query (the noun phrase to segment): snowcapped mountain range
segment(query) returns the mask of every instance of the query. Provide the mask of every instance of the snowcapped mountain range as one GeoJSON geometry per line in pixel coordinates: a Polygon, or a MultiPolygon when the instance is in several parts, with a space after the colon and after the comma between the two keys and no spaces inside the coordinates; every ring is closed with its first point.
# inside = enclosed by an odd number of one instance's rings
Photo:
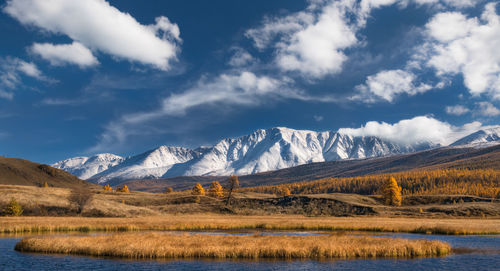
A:
{"type": "MultiPolygon", "coordinates": [[[[100,183],[105,183],[110,180],[117,179],[121,180],[163,178],[178,176],[225,176],[233,174],[244,175],[286,168],[314,162],[333,161],[377,157],[414,152],[439,147],[441,145],[430,142],[419,142],[411,144],[398,143],[372,136],[354,136],[344,133],[330,131],[324,132],[318,132],[278,127],[264,130],[258,130],[249,135],[233,139],[225,139],[220,141],[212,147],[201,147],[196,149],[162,146],[144,153],[126,158],[111,154],[100,154],[90,157],[76,157],[55,163],[53,166],[67,171],[81,178],[100,183]]],[[[480,144],[496,141],[500,139],[500,127],[478,131],[453,143],[452,146],[480,144]]]]}
{"type": "Polygon", "coordinates": [[[468,146],[475,147],[479,146],[479,147],[487,145],[497,144],[500,139],[500,127],[493,127],[491,128],[483,129],[469,135],[455,142],[450,146],[468,146]]]}
{"type": "Polygon", "coordinates": [[[56,163],[51,166],[65,170],[81,179],[88,179],[95,175],[119,164],[126,160],[122,157],[113,154],[105,153],[103,154],[98,154],[94,156],[90,157],[77,157],[64,160],[56,163]]]}

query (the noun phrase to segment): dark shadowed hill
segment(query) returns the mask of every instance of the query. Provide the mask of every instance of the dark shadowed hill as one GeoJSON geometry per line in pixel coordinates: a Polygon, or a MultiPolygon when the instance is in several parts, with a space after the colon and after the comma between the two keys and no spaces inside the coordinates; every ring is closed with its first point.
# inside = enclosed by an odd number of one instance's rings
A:
{"type": "Polygon", "coordinates": [[[51,187],[74,188],[86,188],[97,187],[97,185],[81,180],[74,176],[62,170],[57,169],[47,165],[36,163],[21,159],[0,157],[0,184],[23,185],[36,186],[40,186],[46,181],[51,187]]]}
{"type": "MultiPolygon", "coordinates": [[[[291,168],[239,177],[241,186],[245,187],[252,186],[280,184],[319,179],[327,177],[344,177],[422,169],[453,168],[485,168],[500,169],[500,145],[486,148],[441,148],[409,154],[378,158],[316,163],[308,164],[291,168]]],[[[135,180],[125,182],[131,189],[154,192],[163,192],[166,187],[172,187],[176,190],[190,189],[197,181],[207,188],[212,181],[217,180],[223,185],[228,177],[199,177],[179,177],[149,180],[135,180]]],[[[112,185],[117,185],[121,182],[112,183],[112,185]]]]}

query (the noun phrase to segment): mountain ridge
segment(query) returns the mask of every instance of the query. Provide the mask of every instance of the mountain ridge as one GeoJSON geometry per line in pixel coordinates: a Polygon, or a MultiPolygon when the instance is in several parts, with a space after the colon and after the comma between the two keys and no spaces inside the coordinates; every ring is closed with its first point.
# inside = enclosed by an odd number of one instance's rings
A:
{"type": "MultiPolygon", "coordinates": [[[[114,157],[109,154],[105,154],[112,158],[102,160],[105,165],[87,165],[87,161],[95,161],[90,158],[80,157],[67,159],[54,164],[55,167],[66,170],[71,173],[97,183],[105,183],[114,179],[124,180],[165,178],[181,176],[227,176],[232,174],[246,175],[282,169],[312,163],[378,157],[409,153],[436,148],[442,145],[430,142],[416,142],[412,144],[398,142],[374,136],[354,136],[350,134],[333,131],[318,132],[307,130],[296,130],[284,127],[276,127],[267,129],[259,129],[250,134],[236,138],[228,138],[221,140],[212,146],[193,149],[170,146],[162,146],[128,158],[114,157]],[[89,169],[83,172],[88,175],[82,175],[82,169],[89,169]],[[94,175],[88,176],[95,171],[94,175]]],[[[459,147],[461,141],[479,145],[494,142],[496,138],[500,139],[500,128],[496,127],[482,133],[481,130],[460,139],[449,146],[459,147]]]]}
{"type": "MultiPolygon", "coordinates": [[[[443,147],[412,153],[381,157],[313,163],[267,172],[238,176],[241,187],[252,187],[264,185],[274,185],[330,178],[350,177],[418,170],[429,170],[455,168],[480,169],[487,169],[500,170],[500,145],[482,148],[466,147],[461,148],[449,147],[443,147]]],[[[228,176],[205,177],[201,176],[181,176],[168,178],[152,179],[130,180],[126,181],[112,180],[109,184],[114,186],[126,184],[130,189],[151,192],[163,192],[168,187],[172,187],[175,191],[190,189],[198,182],[205,187],[209,187],[212,181],[218,181],[223,185],[227,185],[228,176]]]]}

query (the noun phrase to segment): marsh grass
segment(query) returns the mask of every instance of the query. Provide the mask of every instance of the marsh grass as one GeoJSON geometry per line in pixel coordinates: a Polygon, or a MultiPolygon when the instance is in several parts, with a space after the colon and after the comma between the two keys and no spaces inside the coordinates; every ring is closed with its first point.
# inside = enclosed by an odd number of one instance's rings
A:
{"type": "Polygon", "coordinates": [[[449,244],[439,241],[417,240],[366,237],[343,235],[317,236],[290,236],[252,235],[246,236],[191,234],[152,233],[123,233],[110,235],[86,236],[30,237],[22,239],[16,246],[16,250],[24,252],[56,253],[95,256],[107,256],[138,259],[173,258],[209,258],[226,259],[231,258],[258,259],[262,258],[285,259],[318,259],[341,258],[411,257],[432,256],[443,256],[449,254],[451,250],[449,244]]]}
{"type": "Polygon", "coordinates": [[[400,218],[362,217],[307,217],[295,215],[255,216],[222,215],[168,215],[153,217],[119,218],[56,217],[4,217],[0,219],[0,233],[34,233],[57,232],[92,232],[96,231],[111,232],[144,231],[148,230],[165,231],[196,231],[219,230],[261,230],[284,231],[359,231],[382,232],[399,232],[433,234],[465,235],[470,234],[500,234],[500,219],[454,219],[400,218]]]}

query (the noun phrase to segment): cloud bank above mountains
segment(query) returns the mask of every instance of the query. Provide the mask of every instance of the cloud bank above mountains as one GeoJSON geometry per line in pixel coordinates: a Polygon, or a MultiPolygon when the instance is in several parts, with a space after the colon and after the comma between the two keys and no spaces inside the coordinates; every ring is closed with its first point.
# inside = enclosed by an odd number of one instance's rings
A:
{"type": "Polygon", "coordinates": [[[429,116],[418,116],[413,118],[402,120],[393,124],[383,122],[371,121],[367,123],[359,128],[345,128],[339,129],[339,132],[357,136],[374,136],[398,142],[409,144],[413,144],[417,142],[431,142],[445,146],[450,144],[463,137],[483,128],[482,123],[478,122],[468,123],[462,126],[457,127],[429,116]]]}

